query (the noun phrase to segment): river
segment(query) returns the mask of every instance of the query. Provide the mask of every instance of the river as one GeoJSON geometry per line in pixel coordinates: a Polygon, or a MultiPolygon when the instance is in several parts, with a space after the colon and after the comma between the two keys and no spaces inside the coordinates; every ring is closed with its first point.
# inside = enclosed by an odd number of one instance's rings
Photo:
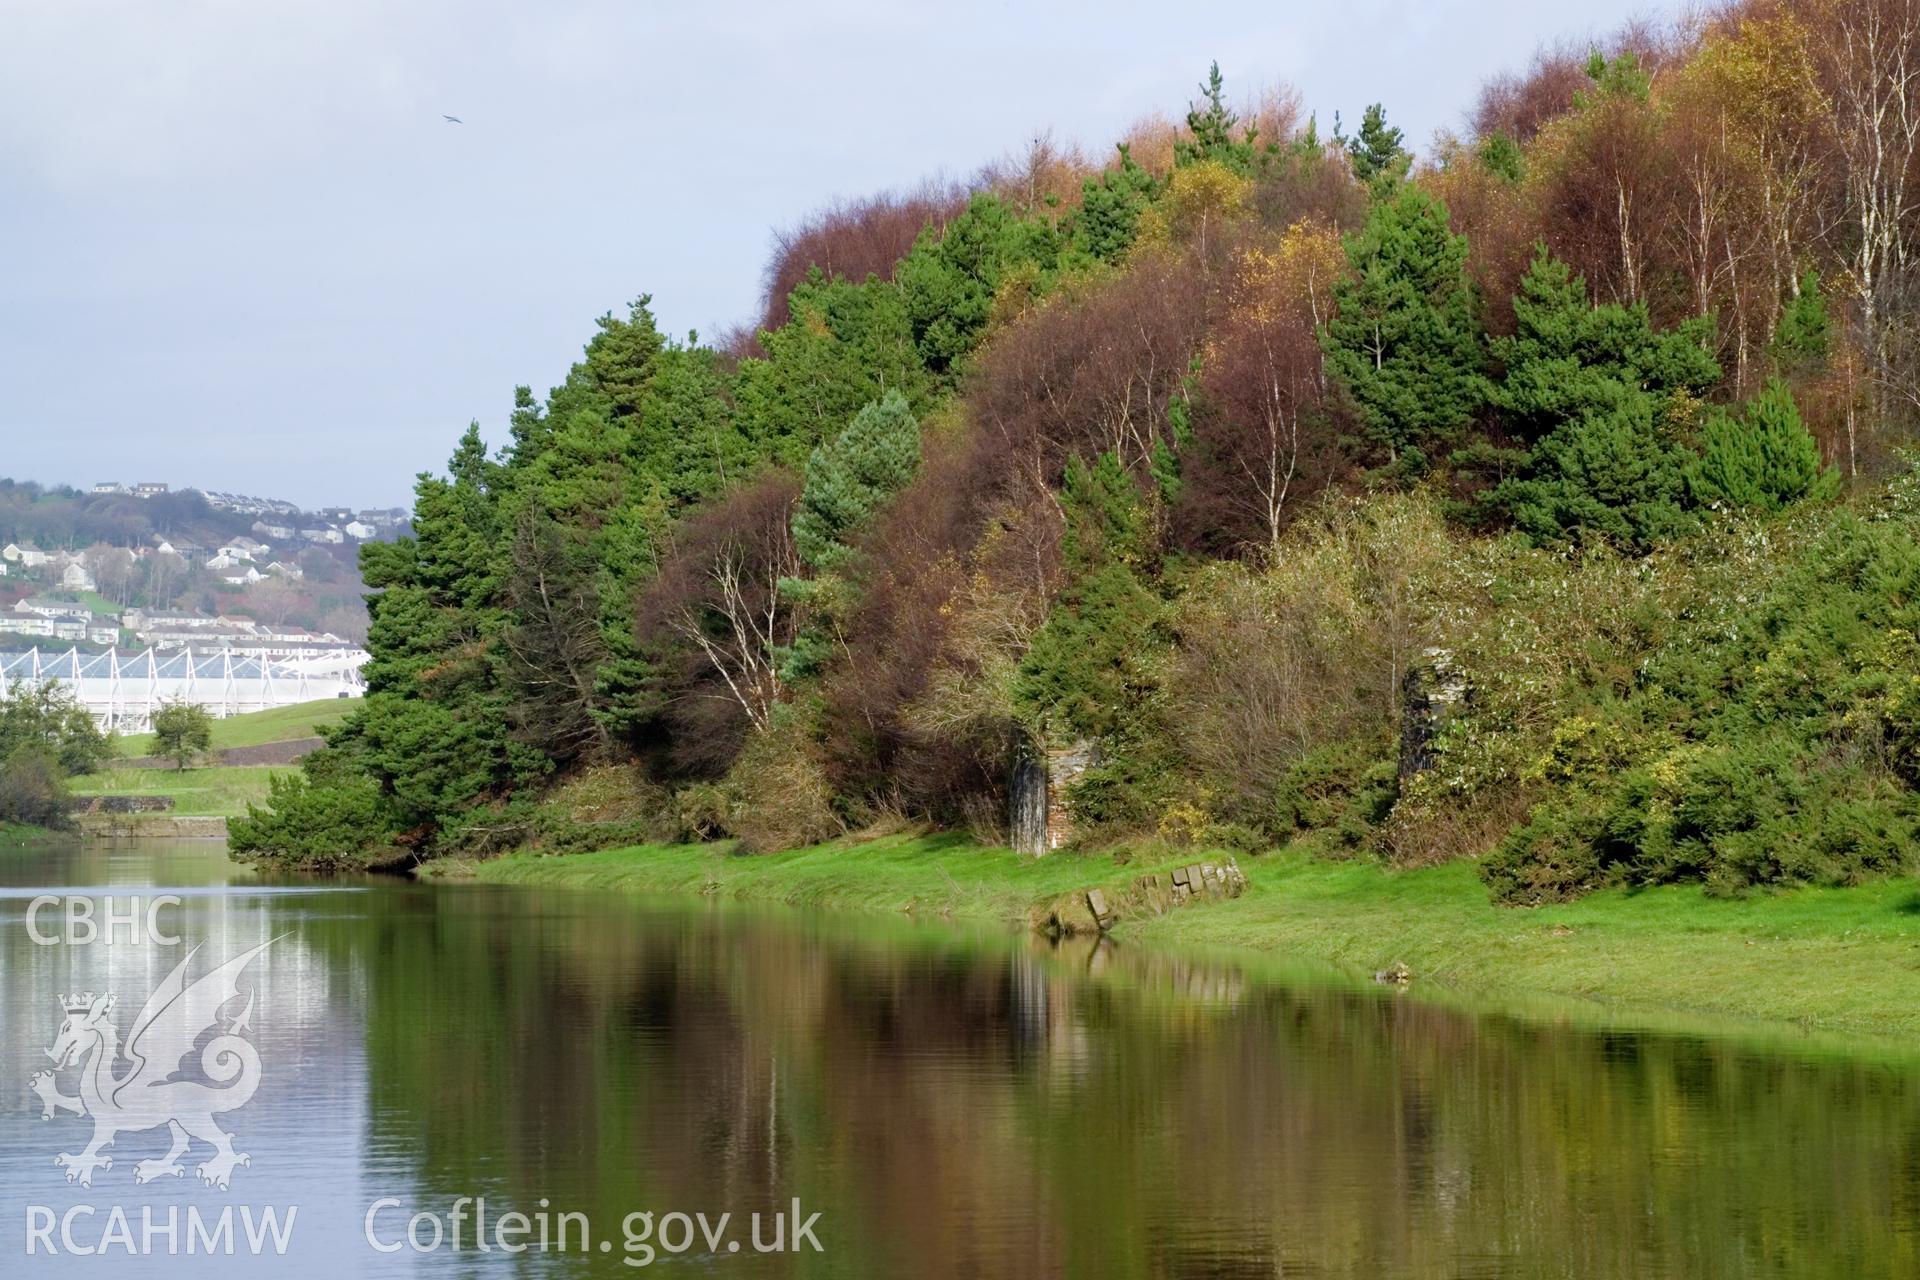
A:
{"type": "MultiPolygon", "coordinates": [[[[132,843],[0,851],[0,1275],[530,1275],[705,1274],[769,1276],[1867,1276],[1920,1274],[1920,1068],[1884,1051],[1853,1054],[1738,1036],[1610,1029],[1584,1020],[1448,1007],[1330,975],[1261,973],[1104,944],[1060,947],[999,931],[475,885],[260,880],[211,844],[132,843]],[[47,1121],[34,1088],[75,993],[114,994],[114,1008],[77,1012],[122,1034],[191,950],[191,978],[261,945],[207,1036],[231,1032],[257,1046],[258,1086],[249,1103],[215,1118],[246,1157],[223,1192],[194,1175],[214,1149],[195,1143],[176,1176],[135,1183],[136,1163],[166,1159],[166,1128],[121,1133],[89,1189],[67,1181],[56,1155],[82,1155],[93,1123],[63,1110],[47,1121]],[[68,899],[126,912],[171,894],[153,913],[163,939],[101,938],[64,919],[68,899]]],[[[195,1053],[184,1076],[206,1096],[232,1075],[203,1070],[195,1053]]]]}

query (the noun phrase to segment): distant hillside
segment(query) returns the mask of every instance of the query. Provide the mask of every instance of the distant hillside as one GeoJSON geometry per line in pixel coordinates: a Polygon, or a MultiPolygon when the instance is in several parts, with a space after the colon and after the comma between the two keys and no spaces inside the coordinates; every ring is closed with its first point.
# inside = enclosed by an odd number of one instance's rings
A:
{"type": "MultiPolygon", "coordinates": [[[[158,485],[100,485],[92,492],[0,478],[0,600],[0,614],[19,614],[21,601],[74,604],[73,614],[115,615],[129,606],[251,619],[278,627],[293,624],[359,641],[366,627],[358,562],[359,543],[394,538],[406,529],[405,512],[335,508],[309,512],[275,500],[193,490],[169,491],[158,485]]],[[[12,616],[0,630],[16,636],[37,625],[40,642],[106,643],[90,634],[83,642],[72,619],[64,632],[53,624],[12,616]]]]}
{"type": "MultiPolygon", "coordinates": [[[[210,496],[196,488],[144,495],[132,491],[99,493],[0,478],[0,542],[31,542],[47,550],[80,550],[99,543],[123,547],[150,545],[162,538],[181,546],[216,548],[231,538],[255,533],[254,524],[261,522],[297,530],[342,525],[362,514],[346,508],[307,513],[287,503],[222,494],[210,496]]],[[[395,514],[384,511],[364,513],[391,521],[395,514]]],[[[386,534],[394,526],[384,521],[377,526],[386,534]]]]}

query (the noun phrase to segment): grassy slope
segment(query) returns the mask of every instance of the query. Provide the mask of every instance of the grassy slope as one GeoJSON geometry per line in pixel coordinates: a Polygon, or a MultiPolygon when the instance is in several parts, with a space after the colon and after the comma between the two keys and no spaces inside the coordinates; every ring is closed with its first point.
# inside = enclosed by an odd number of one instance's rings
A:
{"type": "MultiPolygon", "coordinates": [[[[1799,890],[1728,900],[1707,898],[1696,886],[1600,893],[1564,906],[1522,911],[1492,906],[1470,863],[1405,872],[1271,854],[1241,861],[1252,887],[1242,899],[1121,924],[1116,936],[1161,945],[1237,948],[1338,964],[1365,972],[1402,960],[1418,974],[1417,989],[1510,996],[1549,995],[1597,999],[1627,1011],[1675,1010],[1785,1021],[1837,1031],[1920,1037],[1920,887],[1907,880],[1842,890],[1799,890]]],[[[827,846],[756,858],[731,855],[724,846],[640,848],[558,858],[520,855],[478,865],[472,872],[480,880],[664,893],[696,892],[844,909],[903,911],[1016,921],[1037,901],[1078,887],[1121,883],[1159,866],[1149,860],[1122,867],[1106,857],[1060,855],[1032,862],[1003,850],[979,849],[958,836],[827,846]]]]}
{"type": "MultiPolygon", "coordinates": [[[[214,721],[212,747],[217,749],[255,746],[316,736],[320,728],[337,724],[359,706],[359,699],[330,699],[297,704],[214,721]]],[[[150,755],[154,748],[153,734],[140,734],[119,738],[117,754],[129,758],[150,755]]]]}
{"type": "Polygon", "coordinates": [[[188,770],[109,768],[71,779],[68,787],[75,796],[113,795],[172,796],[176,802],[172,813],[179,816],[237,816],[246,812],[247,803],[265,803],[271,776],[295,771],[292,766],[246,766],[193,768],[188,770]]]}

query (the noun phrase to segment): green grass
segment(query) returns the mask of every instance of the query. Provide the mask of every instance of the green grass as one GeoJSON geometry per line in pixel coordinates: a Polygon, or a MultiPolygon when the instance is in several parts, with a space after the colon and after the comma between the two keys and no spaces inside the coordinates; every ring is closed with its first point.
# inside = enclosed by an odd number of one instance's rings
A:
{"type": "Polygon", "coordinates": [[[1602,891],[1570,904],[1530,909],[1495,907],[1468,861],[1407,872],[1281,854],[1249,862],[1250,892],[1224,909],[1197,911],[1124,925],[1121,936],[1152,942],[1284,951],[1370,971],[1403,961],[1424,982],[1464,992],[1510,995],[1547,994],[1603,1000],[1621,1006],[1783,1021],[1830,1030],[1920,1037],[1920,884],[1906,879],[1850,888],[1767,891],[1736,899],[1708,897],[1697,885],[1602,891]]]}
{"type": "MultiPolygon", "coordinates": [[[[1332,964],[1362,975],[1400,961],[1414,970],[1416,991],[1449,999],[1570,997],[1607,1016],[1667,1012],[1783,1022],[1831,1031],[1920,1038],[1920,884],[1908,879],[1846,889],[1800,889],[1718,900],[1691,886],[1597,893],[1573,904],[1527,910],[1493,906],[1471,862],[1404,872],[1276,854],[1240,860],[1251,886],[1243,897],[1119,924],[1115,938],[1167,947],[1225,948],[1332,964]]],[[[1076,888],[1124,884],[1140,874],[1194,859],[1191,853],[1118,865],[1108,856],[1059,854],[1035,861],[946,836],[835,844],[761,857],[738,856],[725,845],[634,848],[560,858],[522,854],[455,870],[485,881],[777,901],[797,905],[1024,922],[1036,903],[1076,888]]]]}
{"type": "Polygon", "coordinates": [[[172,813],[179,816],[237,816],[245,813],[248,803],[265,803],[271,777],[296,771],[294,766],[235,766],[195,768],[184,771],[109,767],[98,772],[70,779],[70,789],[75,796],[116,795],[169,796],[175,800],[172,813]]]}
{"type": "MultiPolygon", "coordinates": [[[[213,727],[213,749],[223,749],[255,746],[316,736],[321,728],[339,723],[360,705],[360,699],[325,699],[215,720],[213,727]]],[[[154,752],[153,734],[139,734],[119,738],[118,755],[128,758],[147,756],[154,752]]]]}
{"type": "MultiPolygon", "coordinates": [[[[1153,864],[1119,868],[1110,859],[1082,857],[1024,858],[1008,850],[984,848],[959,835],[888,837],[860,844],[842,842],[764,856],[738,855],[727,844],[652,846],[556,857],[521,854],[477,864],[470,872],[481,880],[667,894],[689,893],[855,911],[906,911],[961,918],[1023,921],[1033,904],[1082,886],[1145,873],[1153,864]]],[[[461,874],[469,867],[443,868],[445,874],[461,874]]],[[[1191,858],[1168,859],[1168,868],[1191,858]]]]}

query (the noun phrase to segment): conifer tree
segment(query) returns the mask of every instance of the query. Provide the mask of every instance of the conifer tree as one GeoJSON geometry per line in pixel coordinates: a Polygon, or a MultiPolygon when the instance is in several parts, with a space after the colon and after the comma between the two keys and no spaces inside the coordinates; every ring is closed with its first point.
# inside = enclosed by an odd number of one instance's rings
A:
{"type": "Polygon", "coordinates": [[[1818,271],[1809,271],[1800,280],[1797,293],[1784,307],[1772,341],[1772,354],[1778,367],[1788,374],[1797,374],[1818,368],[1826,360],[1831,342],[1831,323],[1818,271]]]}
{"type": "Polygon", "coordinates": [[[1697,501],[1774,511],[1804,499],[1830,497],[1837,487],[1837,472],[1822,465],[1817,444],[1805,428],[1788,386],[1776,377],[1736,416],[1720,410],[1709,415],[1702,429],[1702,456],[1691,471],[1690,480],[1697,501]]]}
{"type": "Polygon", "coordinates": [[[1222,76],[1217,61],[1211,64],[1207,81],[1201,87],[1202,101],[1191,105],[1186,120],[1189,137],[1175,142],[1175,164],[1181,166],[1211,161],[1221,164],[1239,176],[1249,176],[1256,157],[1255,141],[1257,129],[1250,126],[1235,136],[1240,117],[1225,105],[1222,76]]]}
{"type": "Polygon", "coordinates": [[[808,462],[805,482],[793,523],[794,543],[803,561],[818,571],[841,569],[853,555],[849,540],[885,502],[908,483],[917,469],[922,451],[919,426],[904,396],[895,390],[863,408],[839,437],[817,446],[808,462]]]}
{"type": "Polygon", "coordinates": [[[1392,473],[1408,479],[1425,472],[1435,449],[1451,444],[1487,400],[1483,341],[1465,271],[1467,242],[1448,228],[1446,206],[1411,185],[1374,205],[1364,229],[1345,244],[1351,275],[1335,288],[1336,313],[1321,332],[1329,367],[1353,399],[1369,440],[1387,459],[1392,473]]]}
{"type": "Polygon", "coordinates": [[[1541,246],[1514,296],[1515,333],[1492,342],[1493,355],[1506,374],[1491,392],[1508,432],[1526,441],[1537,440],[1563,424],[1617,405],[1622,386],[1646,390],[1661,404],[1677,392],[1700,396],[1717,382],[1720,369],[1704,347],[1709,322],[1699,318],[1661,332],[1653,329],[1645,304],[1591,306],[1585,281],[1541,246]]]}
{"type": "Polygon", "coordinates": [[[1101,262],[1116,263],[1133,243],[1141,216],[1151,204],[1159,185],[1155,177],[1132,158],[1128,144],[1119,144],[1120,167],[1083,181],[1081,206],[1074,220],[1072,234],[1077,247],[1101,262]]]}
{"type": "Polygon", "coordinates": [[[1645,304],[1591,306],[1584,281],[1541,247],[1514,297],[1515,333],[1491,344],[1506,376],[1492,390],[1507,432],[1531,447],[1521,455],[1518,471],[1491,490],[1485,502],[1539,541],[1597,535],[1642,550],[1687,528],[1688,455],[1679,442],[1674,419],[1676,404],[1705,392],[1717,380],[1719,369],[1702,344],[1707,321],[1697,319],[1661,332],[1652,327],[1645,304]]]}
{"type": "Polygon", "coordinates": [[[1065,546],[1069,580],[1047,622],[1034,637],[1017,673],[1013,695],[1019,716],[1043,739],[1110,735],[1143,709],[1144,695],[1150,687],[1166,607],[1143,580],[1153,548],[1151,522],[1136,483],[1110,450],[1089,467],[1077,458],[1069,461],[1060,496],[1067,520],[1065,546]]]}
{"type": "Polygon", "coordinates": [[[1387,125],[1382,104],[1376,103],[1366,107],[1358,134],[1345,141],[1355,177],[1365,183],[1391,182],[1406,176],[1412,157],[1402,144],[1402,130],[1387,125]]]}

